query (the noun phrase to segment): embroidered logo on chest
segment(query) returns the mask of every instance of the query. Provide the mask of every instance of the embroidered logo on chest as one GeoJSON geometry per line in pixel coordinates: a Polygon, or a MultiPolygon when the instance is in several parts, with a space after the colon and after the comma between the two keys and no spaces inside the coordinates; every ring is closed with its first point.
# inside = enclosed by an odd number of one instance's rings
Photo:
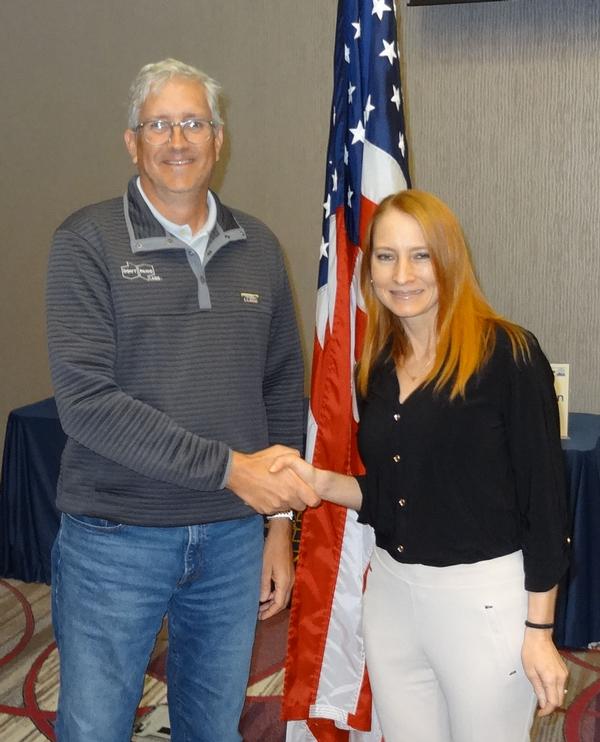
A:
{"type": "Polygon", "coordinates": [[[152,281],[162,281],[161,277],[156,274],[154,266],[150,264],[141,264],[137,265],[127,261],[126,264],[121,266],[121,271],[122,277],[128,280],[133,280],[139,278],[149,282],[152,281]]]}
{"type": "Polygon", "coordinates": [[[260,301],[260,296],[258,293],[240,292],[240,296],[243,303],[248,304],[258,304],[260,301]]]}

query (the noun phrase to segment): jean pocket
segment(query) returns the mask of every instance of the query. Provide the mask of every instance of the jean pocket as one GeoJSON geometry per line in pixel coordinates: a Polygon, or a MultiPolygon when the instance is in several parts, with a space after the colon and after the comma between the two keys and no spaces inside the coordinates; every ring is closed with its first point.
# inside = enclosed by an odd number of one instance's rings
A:
{"type": "Polygon", "coordinates": [[[123,528],[124,524],[114,522],[106,519],[93,516],[65,513],[64,515],[74,524],[80,527],[93,532],[110,532],[119,530],[123,528]]]}

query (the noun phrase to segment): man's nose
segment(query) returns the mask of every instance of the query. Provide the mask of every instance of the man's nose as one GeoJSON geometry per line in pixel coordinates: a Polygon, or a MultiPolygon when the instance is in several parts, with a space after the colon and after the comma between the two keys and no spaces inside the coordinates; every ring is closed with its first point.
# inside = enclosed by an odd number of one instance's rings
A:
{"type": "Polygon", "coordinates": [[[181,123],[171,123],[171,135],[169,141],[170,145],[177,147],[181,147],[185,145],[186,141],[181,123]]]}

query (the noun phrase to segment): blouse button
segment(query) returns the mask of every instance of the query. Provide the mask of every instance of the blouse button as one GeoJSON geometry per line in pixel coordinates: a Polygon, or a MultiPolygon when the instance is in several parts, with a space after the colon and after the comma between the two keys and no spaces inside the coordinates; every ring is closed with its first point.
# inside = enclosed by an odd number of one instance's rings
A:
{"type": "Polygon", "coordinates": [[[404,551],[404,546],[401,544],[397,546],[397,550],[399,553],[403,553],[404,551]]]}
{"type": "Polygon", "coordinates": [[[398,454],[397,454],[393,456],[393,461],[396,463],[398,463],[401,459],[400,455],[398,454]]]}
{"type": "Polygon", "coordinates": [[[401,415],[399,413],[395,413],[393,416],[394,421],[396,421],[400,420],[401,415]]]}
{"type": "Polygon", "coordinates": [[[404,498],[400,498],[398,502],[399,506],[403,508],[406,504],[406,500],[404,498]]]}

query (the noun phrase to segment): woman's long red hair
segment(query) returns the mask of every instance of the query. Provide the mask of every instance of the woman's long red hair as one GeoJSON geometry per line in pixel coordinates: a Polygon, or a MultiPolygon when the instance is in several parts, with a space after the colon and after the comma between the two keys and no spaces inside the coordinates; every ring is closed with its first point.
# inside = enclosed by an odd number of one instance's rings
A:
{"type": "Polygon", "coordinates": [[[368,230],[361,269],[361,288],[366,307],[368,320],[362,354],[357,377],[358,393],[366,396],[370,375],[384,348],[391,346],[391,356],[397,365],[412,352],[410,342],[399,319],[378,300],[371,285],[371,263],[373,248],[373,236],[380,218],[391,211],[396,210],[412,216],[422,229],[431,258],[438,287],[437,335],[438,339],[435,362],[422,384],[435,380],[435,390],[449,387],[450,397],[464,396],[467,382],[484,364],[494,348],[497,328],[502,328],[510,339],[515,358],[528,356],[527,335],[523,329],[498,315],[484,297],[476,278],[462,229],[453,213],[441,200],[427,192],[411,189],[387,197],[377,207],[368,230]]]}

